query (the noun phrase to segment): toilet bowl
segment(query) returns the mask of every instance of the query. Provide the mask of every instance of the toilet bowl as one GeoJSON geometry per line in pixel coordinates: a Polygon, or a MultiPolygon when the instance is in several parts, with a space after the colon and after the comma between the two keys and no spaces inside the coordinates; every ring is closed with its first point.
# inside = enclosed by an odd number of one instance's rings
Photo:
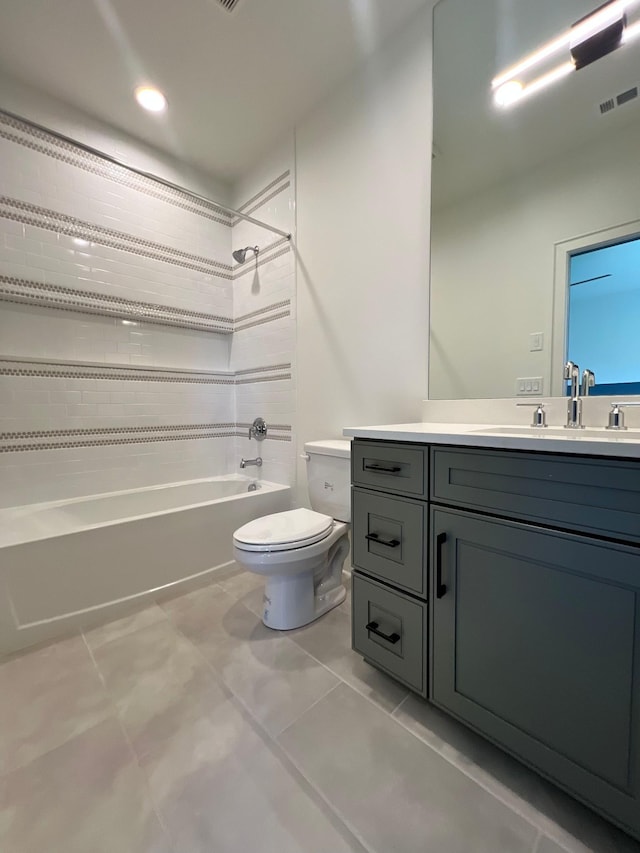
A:
{"type": "Polygon", "coordinates": [[[233,534],[234,559],[245,569],[265,577],[263,621],[270,628],[288,630],[308,624],[345,600],[346,592],[342,579],[342,568],[350,549],[348,534],[350,514],[350,440],[333,440],[305,443],[310,498],[313,509],[302,508],[265,516],[245,524],[233,534]]]}

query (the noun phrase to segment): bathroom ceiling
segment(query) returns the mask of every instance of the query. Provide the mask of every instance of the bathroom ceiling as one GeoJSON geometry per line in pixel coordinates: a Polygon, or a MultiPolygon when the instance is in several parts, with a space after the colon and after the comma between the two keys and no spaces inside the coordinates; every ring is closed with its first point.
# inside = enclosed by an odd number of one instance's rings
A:
{"type": "Polygon", "coordinates": [[[425,0],[241,0],[229,12],[216,0],[2,0],[2,25],[0,29],[0,70],[169,152],[221,178],[231,181],[257,160],[263,152],[424,4],[425,0]],[[148,81],[166,93],[170,109],[162,117],[145,114],[133,100],[133,88],[148,81]]]}

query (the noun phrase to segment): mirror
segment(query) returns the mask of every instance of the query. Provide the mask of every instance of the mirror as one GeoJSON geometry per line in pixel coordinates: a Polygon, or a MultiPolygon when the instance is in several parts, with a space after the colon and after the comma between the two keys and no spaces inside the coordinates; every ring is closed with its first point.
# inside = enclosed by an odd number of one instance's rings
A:
{"type": "MultiPolygon", "coordinates": [[[[564,394],[563,366],[567,357],[596,372],[596,393],[640,393],[640,350],[631,330],[640,318],[640,278],[637,264],[631,264],[640,231],[640,96],[640,36],[632,38],[640,27],[640,3],[626,3],[626,40],[621,46],[576,70],[573,66],[506,108],[495,104],[492,79],[591,14],[598,5],[584,0],[538,0],[533,4],[510,0],[440,0],[434,11],[434,121],[429,392],[430,399],[486,398],[564,394]],[[623,262],[628,265],[622,275],[613,275],[623,262]]],[[[514,76],[527,86],[570,62],[570,46],[566,43],[551,56],[514,76]]],[[[605,53],[593,39],[585,45],[605,53]]]]}

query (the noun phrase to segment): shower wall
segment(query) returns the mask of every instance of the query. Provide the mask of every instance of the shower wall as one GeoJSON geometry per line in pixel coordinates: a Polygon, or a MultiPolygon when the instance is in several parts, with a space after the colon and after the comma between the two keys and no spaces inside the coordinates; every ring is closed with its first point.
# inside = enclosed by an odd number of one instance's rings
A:
{"type": "MultiPolygon", "coordinates": [[[[281,355],[289,348],[282,306],[278,306],[284,245],[268,232],[242,232],[232,218],[216,207],[131,172],[0,113],[0,507],[216,475],[237,470],[239,437],[252,417],[285,410],[270,403],[271,396],[279,400],[291,374],[291,359],[281,355]],[[263,247],[257,274],[237,267],[230,253],[244,238],[263,247]],[[237,285],[243,293],[248,281],[248,297],[233,301],[237,285]],[[281,331],[285,336],[281,346],[273,340],[281,331]]],[[[103,128],[96,138],[95,125],[60,105],[54,125],[69,136],[88,141],[106,151],[210,196],[214,182],[176,163],[168,176],[166,159],[103,128]]],[[[263,447],[264,474],[278,480],[293,466],[283,463],[282,445],[291,448],[292,415],[282,418],[263,447]]],[[[267,220],[277,186],[267,174],[264,185],[252,187],[244,202],[267,220]]],[[[23,90],[19,111],[11,101],[9,109],[37,119],[42,100],[25,100],[23,90]]],[[[216,185],[217,198],[224,204],[232,200],[232,189],[216,185]]]]}
{"type": "MultiPolygon", "coordinates": [[[[295,257],[292,243],[245,221],[235,222],[232,231],[233,249],[256,245],[260,248],[257,261],[249,254],[244,265],[234,265],[234,287],[233,291],[235,326],[231,344],[230,365],[236,377],[235,393],[237,418],[239,427],[234,449],[236,459],[261,455],[263,459],[262,475],[269,480],[293,486],[295,475],[295,296],[295,257]],[[248,426],[257,414],[264,417],[269,426],[268,438],[260,444],[248,438],[248,426]],[[250,371],[255,364],[265,365],[261,381],[252,381],[250,371]]],[[[263,220],[288,233],[295,231],[295,192],[293,135],[280,142],[233,190],[233,207],[263,220]]]]}

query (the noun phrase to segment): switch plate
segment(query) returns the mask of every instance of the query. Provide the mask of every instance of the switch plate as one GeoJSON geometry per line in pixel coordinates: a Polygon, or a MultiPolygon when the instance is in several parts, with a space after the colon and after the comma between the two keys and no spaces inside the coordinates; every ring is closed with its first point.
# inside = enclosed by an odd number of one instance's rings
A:
{"type": "Polygon", "coordinates": [[[538,351],[542,351],[544,347],[544,333],[540,332],[535,333],[530,333],[530,346],[529,348],[531,352],[538,351]]]}
{"type": "Polygon", "coordinates": [[[539,396],[543,394],[543,377],[537,376],[539,377],[521,377],[516,379],[516,396],[539,396]]]}

